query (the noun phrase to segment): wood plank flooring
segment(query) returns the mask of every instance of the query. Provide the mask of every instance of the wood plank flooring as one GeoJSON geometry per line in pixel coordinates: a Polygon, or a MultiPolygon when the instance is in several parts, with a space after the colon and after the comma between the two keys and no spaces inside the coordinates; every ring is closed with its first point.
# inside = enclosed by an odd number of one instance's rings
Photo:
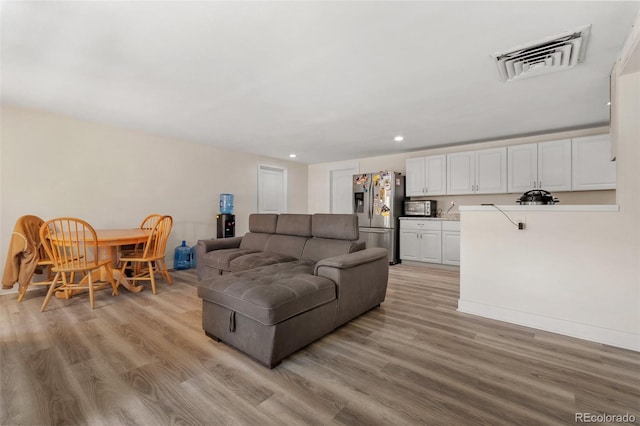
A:
{"type": "Polygon", "coordinates": [[[452,425],[575,424],[575,413],[631,414],[640,423],[640,353],[481,318],[456,312],[460,275],[455,271],[398,265],[391,267],[387,298],[381,307],[362,316],[283,361],[274,371],[264,368],[233,349],[206,337],[201,328],[201,303],[196,295],[194,271],[173,272],[174,286],[159,280],[157,296],[148,288],[138,295],[123,290],[117,298],[102,290],[96,297],[96,309],[90,310],[87,294],[68,300],[53,299],[45,313],[38,312],[45,290],[30,291],[21,304],[16,302],[17,295],[0,296],[0,425],[299,425],[452,425]]]}

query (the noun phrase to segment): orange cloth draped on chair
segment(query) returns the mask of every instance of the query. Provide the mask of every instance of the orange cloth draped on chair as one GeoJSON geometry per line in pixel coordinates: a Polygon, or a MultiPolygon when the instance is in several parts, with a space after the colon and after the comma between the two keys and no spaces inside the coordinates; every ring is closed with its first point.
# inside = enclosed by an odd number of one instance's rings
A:
{"type": "Polygon", "coordinates": [[[24,286],[28,285],[40,259],[39,252],[40,239],[39,232],[40,226],[45,222],[40,218],[33,215],[26,215],[19,218],[16,223],[11,238],[2,280],[2,285],[4,289],[11,289],[17,281],[21,291],[24,286]]]}

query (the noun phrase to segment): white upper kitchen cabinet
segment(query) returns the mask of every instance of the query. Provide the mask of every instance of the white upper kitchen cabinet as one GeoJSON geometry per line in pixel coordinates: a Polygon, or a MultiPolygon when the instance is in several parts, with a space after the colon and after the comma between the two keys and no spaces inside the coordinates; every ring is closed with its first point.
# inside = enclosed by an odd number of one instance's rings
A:
{"type": "Polygon", "coordinates": [[[509,146],[507,149],[508,156],[507,160],[508,166],[508,192],[517,193],[521,193],[536,188],[538,179],[538,148],[537,143],[509,146]]]}
{"type": "Polygon", "coordinates": [[[446,155],[438,155],[432,156],[406,159],[406,196],[444,195],[446,190],[446,155]]]}
{"type": "Polygon", "coordinates": [[[534,188],[543,189],[549,191],[571,191],[571,139],[560,140],[538,143],[538,185],[534,188]]]}
{"type": "Polygon", "coordinates": [[[500,148],[488,149],[476,151],[476,188],[475,193],[481,194],[500,193],[507,193],[507,150],[505,146],[500,148]]]}
{"type": "Polygon", "coordinates": [[[507,147],[498,148],[447,154],[447,194],[480,194],[503,193],[507,192],[507,147]]]}
{"type": "Polygon", "coordinates": [[[575,138],[572,141],[572,189],[577,191],[587,190],[616,189],[616,163],[611,160],[611,139],[609,134],[604,135],[600,135],[575,138]]]}
{"type": "Polygon", "coordinates": [[[475,152],[471,151],[469,152],[461,152],[446,155],[447,159],[447,194],[470,194],[474,193],[475,185],[475,152]]]}
{"type": "Polygon", "coordinates": [[[564,191],[571,190],[571,139],[567,139],[538,143],[508,146],[508,192],[520,193],[535,189],[542,189],[550,191],[564,191]]]}

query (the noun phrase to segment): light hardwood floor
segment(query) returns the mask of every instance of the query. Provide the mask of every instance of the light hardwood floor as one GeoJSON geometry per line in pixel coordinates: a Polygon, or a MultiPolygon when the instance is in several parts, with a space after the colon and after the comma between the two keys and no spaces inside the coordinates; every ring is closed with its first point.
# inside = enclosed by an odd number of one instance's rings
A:
{"type": "Polygon", "coordinates": [[[174,286],[159,280],[155,297],[148,288],[137,295],[124,290],[115,298],[104,291],[96,296],[96,309],[90,310],[84,294],[69,301],[54,299],[45,313],[39,312],[44,290],[30,291],[22,303],[16,303],[16,295],[0,296],[0,425],[76,424],[81,425],[224,425],[228,424],[271,425],[324,424],[402,425],[407,424],[452,425],[575,424],[575,413],[632,414],[640,422],[640,353],[628,351],[456,312],[459,282],[458,272],[398,265],[391,267],[388,295],[382,306],[362,316],[288,358],[273,370],[266,369],[229,347],[206,337],[201,328],[201,308],[192,271],[173,272],[174,286]]]}

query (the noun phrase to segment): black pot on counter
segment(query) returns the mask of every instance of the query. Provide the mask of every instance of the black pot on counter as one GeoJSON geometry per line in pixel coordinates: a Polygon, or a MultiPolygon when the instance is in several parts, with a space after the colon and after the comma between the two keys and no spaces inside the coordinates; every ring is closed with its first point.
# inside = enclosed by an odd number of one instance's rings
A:
{"type": "Polygon", "coordinates": [[[531,190],[524,193],[516,202],[521,205],[551,205],[559,202],[560,201],[549,192],[545,190],[537,189],[539,190],[531,190]]]}

